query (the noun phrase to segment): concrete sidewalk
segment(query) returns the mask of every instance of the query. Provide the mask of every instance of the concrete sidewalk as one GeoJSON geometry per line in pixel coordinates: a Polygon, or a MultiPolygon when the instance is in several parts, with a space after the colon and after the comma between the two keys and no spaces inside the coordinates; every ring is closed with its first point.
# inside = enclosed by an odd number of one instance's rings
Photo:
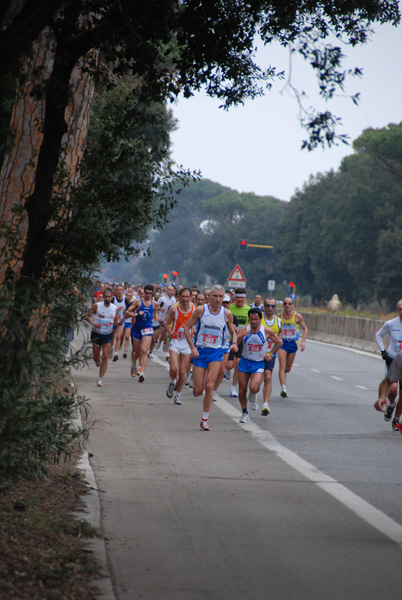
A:
{"type": "MultiPolygon", "coordinates": [[[[229,398],[229,382],[224,382],[217,403],[213,404],[210,420],[212,432],[200,432],[199,427],[203,400],[193,398],[191,390],[185,387],[182,406],[177,406],[165,394],[169,379],[163,353],[159,351],[155,360],[149,360],[145,383],[141,384],[129,375],[130,359],[109,364],[103,388],[96,388],[97,370],[93,365],[76,372],[75,378],[80,392],[91,399],[89,450],[100,502],[101,528],[106,538],[107,566],[112,582],[104,581],[102,598],[124,600],[139,598],[146,600],[242,600],[245,596],[252,600],[287,600],[291,598],[299,600],[354,600],[358,597],[373,600],[383,595],[395,599],[399,576],[394,567],[396,546],[278,458],[275,452],[264,450],[249,426],[239,424],[240,410],[238,400],[229,398]],[[367,567],[376,559],[377,548],[381,548],[381,578],[367,567]]],[[[252,413],[252,422],[269,428],[269,419],[252,413]]],[[[274,381],[274,395],[278,396],[278,383],[274,381]]]]}

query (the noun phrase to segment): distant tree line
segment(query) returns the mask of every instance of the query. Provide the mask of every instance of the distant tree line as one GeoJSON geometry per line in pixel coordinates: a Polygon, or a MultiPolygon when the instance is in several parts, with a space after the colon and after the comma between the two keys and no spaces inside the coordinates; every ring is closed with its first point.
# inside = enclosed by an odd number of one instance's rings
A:
{"type": "Polygon", "coordinates": [[[313,176],[287,203],[274,198],[241,193],[207,180],[193,183],[182,192],[177,205],[169,216],[170,224],[160,232],[150,232],[152,257],[139,261],[140,277],[157,280],[161,272],[179,271],[182,283],[205,283],[206,276],[217,282],[224,282],[235,264],[239,262],[247,278],[247,286],[254,290],[267,290],[267,280],[272,279],[278,282],[295,280],[299,293],[312,296],[313,305],[326,301],[336,292],[344,302],[355,305],[375,303],[389,310],[402,295],[402,278],[397,254],[402,244],[402,123],[377,130],[367,129],[353,144],[355,152],[343,160],[339,170],[313,176]],[[243,238],[254,244],[274,245],[274,250],[248,248],[246,252],[240,250],[239,242],[243,238]]]}

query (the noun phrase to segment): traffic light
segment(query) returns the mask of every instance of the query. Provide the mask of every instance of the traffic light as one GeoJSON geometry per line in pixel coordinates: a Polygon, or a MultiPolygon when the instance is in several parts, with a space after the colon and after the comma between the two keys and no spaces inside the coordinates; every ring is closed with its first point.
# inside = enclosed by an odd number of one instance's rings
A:
{"type": "Polygon", "coordinates": [[[292,290],[292,292],[295,285],[292,281],[291,283],[290,281],[289,286],[292,290]]]}
{"type": "Polygon", "coordinates": [[[248,246],[247,240],[243,239],[241,239],[240,242],[240,250],[247,250],[247,244],[248,246]]]}
{"type": "Polygon", "coordinates": [[[177,277],[178,276],[178,272],[176,271],[172,271],[173,279],[175,282],[177,277]]]}
{"type": "Polygon", "coordinates": [[[166,282],[168,278],[168,274],[163,274],[163,283],[167,283],[166,282]]]}

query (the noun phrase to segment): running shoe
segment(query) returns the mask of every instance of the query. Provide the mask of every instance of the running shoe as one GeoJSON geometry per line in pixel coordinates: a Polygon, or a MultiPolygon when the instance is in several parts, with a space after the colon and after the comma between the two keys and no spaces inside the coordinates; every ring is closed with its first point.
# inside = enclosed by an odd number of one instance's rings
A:
{"type": "Polygon", "coordinates": [[[189,387],[191,378],[191,372],[189,372],[186,374],[185,385],[187,387],[189,387]]]}
{"type": "Polygon", "coordinates": [[[246,423],[250,421],[248,412],[243,412],[243,413],[240,418],[239,422],[242,423],[246,423]]]}
{"type": "Polygon", "coordinates": [[[166,361],[168,362],[170,359],[170,357],[168,353],[166,355],[166,361]]]}
{"type": "Polygon", "coordinates": [[[286,388],[283,388],[280,394],[281,397],[286,398],[287,396],[287,392],[286,388]]]}
{"type": "Polygon", "coordinates": [[[144,383],[145,377],[143,373],[139,373],[139,376],[138,381],[142,383],[143,381],[144,383]]]}
{"type": "Polygon", "coordinates": [[[218,398],[218,394],[215,392],[213,392],[213,401],[217,401],[218,398]]]}
{"type": "Polygon", "coordinates": [[[98,378],[97,382],[97,386],[99,387],[103,387],[103,380],[102,378],[98,378]]]}
{"type": "Polygon", "coordinates": [[[224,376],[223,374],[224,379],[229,380],[231,379],[231,374],[230,370],[227,370],[227,368],[224,372],[224,376]]]}
{"type": "Polygon", "coordinates": [[[264,406],[261,412],[261,415],[264,416],[268,416],[270,414],[270,410],[268,406],[264,406]]]}
{"type": "Polygon", "coordinates": [[[183,404],[181,398],[180,399],[180,394],[176,394],[174,398],[174,403],[177,405],[181,405],[183,404]]]}
{"type": "Polygon", "coordinates": [[[254,394],[250,392],[249,395],[248,399],[250,403],[250,406],[251,410],[256,411],[258,410],[257,394],[254,394]]]}
{"type": "Polygon", "coordinates": [[[176,383],[174,381],[170,381],[167,389],[166,394],[168,398],[172,398],[173,396],[173,391],[174,393],[176,383]]]}
{"type": "Polygon", "coordinates": [[[95,362],[97,368],[98,367],[99,368],[101,364],[101,361],[100,360],[95,362]]]}
{"type": "Polygon", "coordinates": [[[132,377],[136,377],[134,376],[138,375],[138,371],[136,363],[133,363],[131,366],[130,372],[132,377]]]}
{"type": "Polygon", "coordinates": [[[150,354],[148,355],[149,359],[153,359],[154,357],[154,355],[152,354],[150,354]]]}
{"type": "Polygon", "coordinates": [[[116,362],[119,358],[118,353],[116,352],[113,357],[113,362],[116,362]]]}
{"type": "Polygon", "coordinates": [[[399,429],[400,424],[399,419],[395,418],[393,418],[392,421],[392,429],[398,431],[399,429]]]}
{"type": "Polygon", "coordinates": [[[127,352],[124,352],[123,355],[123,359],[126,359],[127,357],[127,352]]]}
{"type": "Polygon", "coordinates": [[[230,392],[230,397],[238,397],[238,394],[235,387],[233,386],[232,385],[230,392]]]}
{"type": "Polygon", "coordinates": [[[395,408],[395,404],[393,405],[388,405],[388,406],[384,414],[384,420],[388,422],[391,420],[395,408]]]}
{"type": "Polygon", "coordinates": [[[191,372],[191,376],[189,382],[189,388],[192,389],[193,387],[193,375],[191,372]]]}
{"type": "Polygon", "coordinates": [[[200,425],[200,430],[203,431],[211,431],[211,429],[208,423],[208,420],[206,419],[202,419],[200,425]]]}

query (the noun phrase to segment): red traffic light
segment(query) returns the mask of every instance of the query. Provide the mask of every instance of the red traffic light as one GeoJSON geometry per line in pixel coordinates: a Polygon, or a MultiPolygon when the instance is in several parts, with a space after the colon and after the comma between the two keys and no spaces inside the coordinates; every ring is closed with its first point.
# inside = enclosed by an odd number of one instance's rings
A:
{"type": "Polygon", "coordinates": [[[243,239],[241,239],[240,242],[240,249],[242,250],[246,250],[247,248],[247,244],[248,246],[247,240],[243,239]]]}
{"type": "Polygon", "coordinates": [[[178,276],[178,272],[177,271],[173,271],[172,273],[174,277],[177,277],[178,276]]]}
{"type": "Polygon", "coordinates": [[[292,282],[290,282],[289,285],[290,288],[294,288],[294,283],[292,282]]]}
{"type": "Polygon", "coordinates": [[[168,274],[163,274],[163,279],[166,280],[168,279],[168,274]]]}

